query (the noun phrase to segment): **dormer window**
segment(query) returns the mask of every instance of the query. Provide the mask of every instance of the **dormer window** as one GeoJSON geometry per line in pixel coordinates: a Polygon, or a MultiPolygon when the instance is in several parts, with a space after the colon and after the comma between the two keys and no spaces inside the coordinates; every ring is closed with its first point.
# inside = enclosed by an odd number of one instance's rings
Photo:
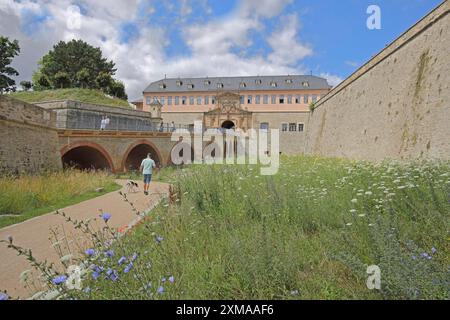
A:
{"type": "Polygon", "coordinates": [[[188,89],[194,89],[194,84],[188,84],[188,89]]]}
{"type": "Polygon", "coordinates": [[[256,79],[255,82],[255,84],[260,85],[262,84],[262,80],[260,79],[256,79]]]}
{"type": "Polygon", "coordinates": [[[273,81],[271,83],[270,81],[270,86],[273,87],[277,87],[277,83],[273,81]]]}
{"type": "Polygon", "coordinates": [[[159,86],[160,89],[166,89],[166,84],[165,83],[161,83],[159,86]]]}
{"type": "Polygon", "coordinates": [[[211,81],[209,80],[205,80],[204,83],[205,86],[209,86],[211,83],[211,81]]]}
{"type": "Polygon", "coordinates": [[[176,85],[180,87],[184,84],[183,83],[181,80],[177,80],[176,84],[178,84],[176,85]]]}
{"type": "Polygon", "coordinates": [[[240,85],[241,88],[246,88],[247,86],[245,82],[241,82],[240,85]]]}
{"type": "Polygon", "coordinates": [[[293,80],[291,79],[286,79],[286,83],[288,84],[292,84],[293,82],[293,80]]]}
{"type": "Polygon", "coordinates": [[[222,83],[218,83],[217,86],[217,88],[223,88],[224,86],[224,84],[222,83]]]}
{"type": "Polygon", "coordinates": [[[305,81],[306,82],[302,82],[302,86],[305,87],[309,87],[309,82],[305,81]]]}

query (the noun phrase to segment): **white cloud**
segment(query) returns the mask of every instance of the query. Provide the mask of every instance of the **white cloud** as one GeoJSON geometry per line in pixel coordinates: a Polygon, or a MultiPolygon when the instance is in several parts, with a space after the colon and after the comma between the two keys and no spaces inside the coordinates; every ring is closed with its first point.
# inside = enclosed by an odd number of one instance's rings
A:
{"type": "MultiPolygon", "coordinates": [[[[35,1],[25,0],[18,2],[11,0],[0,0],[0,33],[19,40],[22,53],[14,60],[14,65],[22,75],[16,80],[30,79],[33,71],[37,69],[37,61],[60,40],[82,39],[92,45],[100,47],[107,58],[114,61],[118,70],[116,77],[124,82],[130,99],[139,98],[149,82],[163,78],[165,74],[170,77],[237,75],[289,74],[304,73],[305,69],[300,64],[301,60],[312,53],[312,49],[300,41],[298,33],[300,24],[297,15],[288,15],[283,18],[283,23],[268,38],[268,44],[273,50],[267,57],[262,53],[256,53],[252,55],[236,53],[246,51],[252,44],[251,33],[264,32],[264,19],[277,17],[291,0],[243,0],[235,11],[224,17],[211,22],[191,24],[181,24],[183,40],[191,52],[173,59],[166,55],[165,49],[169,44],[169,38],[166,26],[149,26],[145,20],[139,18],[140,0],[93,1],[79,0],[82,16],[80,28],[73,28],[66,23],[74,12],[67,9],[74,3],[70,0],[48,0],[39,4],[35,1]],[[25,8],[37,13],[45,11],[51,14],[51,18],[46,20],[39,29],[29,36],[21,30],[22,13],[25,8]],[[121,42],[120,25],[125,22],[132,22],[138,25],[139,33],[127,43],[121,42]]],[[[180,9],[185,15],[192,14],[193,7],[191,2],[182,0],[180,9]]],[[[205,12],[211,12],[205,0],[199,2],[205,12]]],[[[154,8],[147,5],[147,13],[151,14],[154,8]]],[[[328,75],[329,80],[336,81],[338,77],[328,75]]]]}
{"type": "Polygon", "coordinates": [[[322,73],[321,72],[320,77],[327,79],[329,84],[333,86],[334,87],[341,83],[344,79],[336,75],[335,75],[328,73],[322,73]]]}
{"type": "Polygon", "coordinates": [[[297,34],[299,26],[298,17],[293,14],[281,18],[284,21],[280,29],[275,31],[269,38],[268,42],[273,51],[268,57],[271,62],[275,64],[281,64],[294,65],[307,56],[312,55],[313,52],[310,46],[302,43],[297,39],[297,34]]]}

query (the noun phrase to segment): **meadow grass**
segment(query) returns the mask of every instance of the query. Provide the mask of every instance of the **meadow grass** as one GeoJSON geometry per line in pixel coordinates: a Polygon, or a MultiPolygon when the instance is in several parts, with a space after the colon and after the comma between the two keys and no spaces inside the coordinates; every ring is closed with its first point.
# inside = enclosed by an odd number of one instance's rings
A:
{"type": "Polygon", "coordinates": [[[60,286],[66,298],[93,299],[448,299],[449,245],[448,230],[450,219],[450,162],[424,161],[401,163],[391,161],[378,164],[312,157],[282,157],[279,174],[272,176],[261,176],[258,166],[193,166],[172,172],[171,182],[178,193],[175,201],[164,201],[137,227],[124,237],[119,237],[112,244],[108,241],[94,241],[97,245],[86,255],[88,270],[83,279],[83,291],[67,291],[60,286]],[[381,290],[369,290],[366,285],[368,265],[378,265],[381,271],[381,290]]]}
{"type": "Polygon", "coordinates": [[[117,190],[121,187],[114,182],[114,178],[105,172],[87,172],[72,170],[49,173],[37,176],[7,177],[0,177],[0,228],[13,224],[74,204],[96,197],[103,194],[117,190]],[[95,190],[99,188],[104,188],[99,193],[95,190]]]}

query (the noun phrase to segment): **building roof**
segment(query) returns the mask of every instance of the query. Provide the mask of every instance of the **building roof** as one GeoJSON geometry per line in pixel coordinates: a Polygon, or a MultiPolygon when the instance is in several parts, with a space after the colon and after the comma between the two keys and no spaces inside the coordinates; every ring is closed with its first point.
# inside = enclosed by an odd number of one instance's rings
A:
{"type": "Polygon", "coordinates": [[[326,79],[320,77],[309,75],[283,75],[279,76],[258,76],[236,77],[216,77],[194,78],[172,78],[164,79],[151,83],[144,91],[144,93],[179,92],[198,92],[211,91],[215,92],[220,91],[247,91],[270,90],[297,90],[302,89],[306,90],[329,89],[333,88],[328,83],[326,79]]]}

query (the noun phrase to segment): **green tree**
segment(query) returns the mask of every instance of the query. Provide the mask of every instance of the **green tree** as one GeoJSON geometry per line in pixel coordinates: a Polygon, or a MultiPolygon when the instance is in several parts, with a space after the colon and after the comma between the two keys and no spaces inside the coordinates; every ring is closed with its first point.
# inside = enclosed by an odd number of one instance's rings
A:
{"type": "Polygon", "coordinates": [[[97,87],[102,90],[106,93],[108,93],[111,85],[112,85],[113,81],[112,77],[108,74],[104,72],[101,72],[96,78],[95,82],[97,87]]]}
{"type": "Polygon", "coordinates": [[[0,94],[6,91],[14,91],[15,80],[12,79],[8,76],[18,76],[19,74],[15,69],[10,66],[14,57],[19,54],[20,50],[19,44],[17,40],[10,41],[7,37],[0,36],[0,94]]]}
{"type": "Polygon", "coordinates": [[[31,81],[21,81],[20,84],[24,91],[29,91],[32,87],[33,86],[31,81]]]}
{"type": "Polygon", "coordinates": [[[82,88],[88,88],[89,86],[89,82],[91,78],[91,75],[89,69],[85,68],[83,68],[76,74],[77,85],[82,88]]]}
{"type": "Polygon", "coordinates": [[[39,62],[39,68],[35,73],[45,76],[49,82],[51,87],[58,88],[61,86],[61,81],[64,77],[64,85],[68,85],[71,87],[77,87],[98,88],[96,80],[100,74],[105,74],[112,77],[116,71],[114,62],[110,61],[103,57],[100,48],[96,48],[81,40],[72,40],[68,42],[61,41],[54,46],[39,62]],[[61,78],[62,73],[66,76],[61,78]],[[58,81],[56,78],[58,74],[58,81]]]}
{"type": "Polygon", "coordinates": [[[54,86],[61,89],[64,88],[69,88],[71,83],[68,73],[59,71],[54,76],[53,82],[54,80],[54,86]]]}
{"type": "Polygon", "coordinates": [[[110,94],[120,99],[127,100],[128,100],[128,97],[126,93],[124,84],[120,81],[116,81],[114,80],[111,84],[109,90],[109,94],[110,94]]]}

